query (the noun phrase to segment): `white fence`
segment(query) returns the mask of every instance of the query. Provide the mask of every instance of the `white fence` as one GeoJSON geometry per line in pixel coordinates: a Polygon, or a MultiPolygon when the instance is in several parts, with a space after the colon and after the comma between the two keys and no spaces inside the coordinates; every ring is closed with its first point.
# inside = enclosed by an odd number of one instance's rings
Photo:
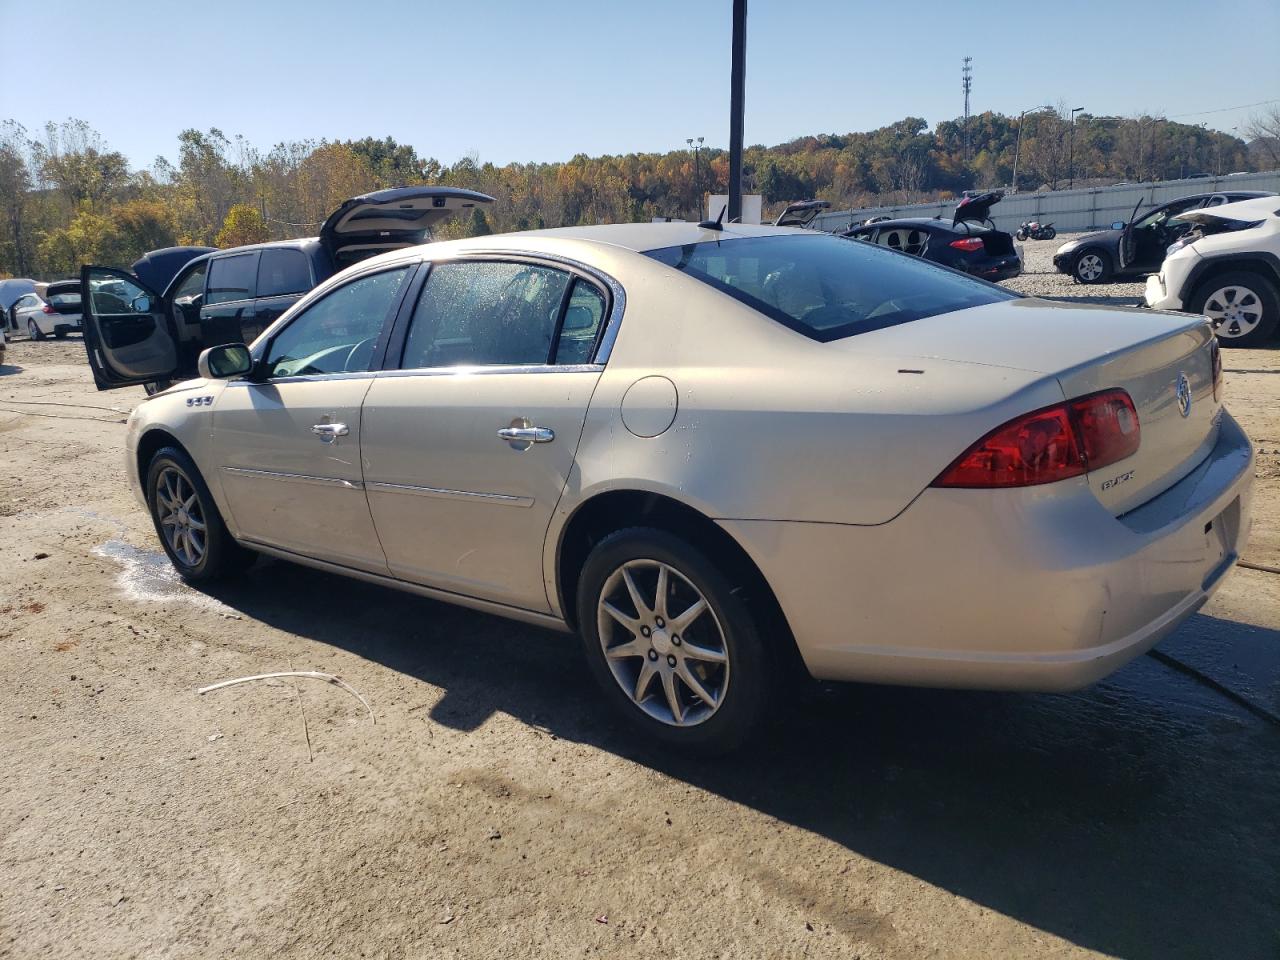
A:
{"type": "MultiPolygon", "coordinates": [[[[1128,221],[1136,203],[1142,200],[1141,210],[1191,194],[1246,190],[1280,192],[1280,170],[1235,175],[1065,190],[1009,194],[991,210],[992,219],[998,228],[1012,232],[1026,219],[1053,224],[1060,233],[1102,228],[1116,221],[1128,221]]],[[[940,214],[949,219],[957,199],[929,203],[835,211],[819,215],[810,226],[831,232],[842,231],[872,216],[903,217],[932,217],[940,214]]]]}

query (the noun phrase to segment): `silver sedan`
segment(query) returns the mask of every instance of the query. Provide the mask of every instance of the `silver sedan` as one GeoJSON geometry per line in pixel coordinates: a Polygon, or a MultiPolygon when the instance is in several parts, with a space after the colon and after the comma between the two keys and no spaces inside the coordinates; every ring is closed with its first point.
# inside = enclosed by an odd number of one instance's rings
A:
{"type": "MultiPolygon", "coordinates": [[[[1252,446],[1223,406],[1217,344],[1202,317],[1068,306],[1031,299],[875,245],[787,228],[672,223],[569,228],[409,247],[357,263],[311,292],[253,342],[212,347],[200,356],[201,375],[142,403],[129,419],[127,461],[132,483],[178,573],[196,583],[244,569],[259,552],[579,635],[607,699],[649,738],[698,749],[739,745],[768,713],[792,664],[819,678],[936,686],[1064,691],[1094,682],[1155,644],[1204,603],[1234,563],[1249,530],[1252,446]]],[[[88,352],[104,383],[151,379],[176,356],[163,303],[138,281],[86,271],[88,352]]]]}

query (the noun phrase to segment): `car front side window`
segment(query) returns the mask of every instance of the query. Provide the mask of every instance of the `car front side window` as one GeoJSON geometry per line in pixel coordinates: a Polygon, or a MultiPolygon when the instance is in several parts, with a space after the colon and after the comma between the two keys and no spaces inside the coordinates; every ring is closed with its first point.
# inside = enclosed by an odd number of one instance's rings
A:
{"type": "MultiPolygon", "coordinates": [[[[456,261],[434,265],[415,307],[400,366],[407,369],[448,366],[548,364],[559,318],[565,312],[566,296],[573,277],[562,270],[519,262],[485,261],[456,261]]],[[[578,311],[574,322],[591,323],[591,318],[578,311]]],[[[585,300],[579,305],[590,311],[590,304],[585,300]]],[[[566,347],[566,357],[575,349],[566,347]]]]}
{"type": "Polygon", "coordinates": [[[410,265],[359,277],[327,294],[301,312],[271,341],[266,358],[267,373],[271,377],[359,372],[371,370],[377,340],[399,299],[399,295],[411,271],[410,265]]]}

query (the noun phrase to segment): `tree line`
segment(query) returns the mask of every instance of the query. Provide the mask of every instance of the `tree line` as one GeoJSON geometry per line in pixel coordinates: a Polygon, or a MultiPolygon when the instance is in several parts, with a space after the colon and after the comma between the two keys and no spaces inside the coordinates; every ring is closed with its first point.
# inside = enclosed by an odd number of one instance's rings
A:
{"type": "MultiPolygon", "coordinates": [[[[727,192],[728,151],[705,147],[696,159],[690,150],[591,157],[582,154],[564,162],[492,164],[468,156],[448,166],[388,137],[341,141],[311,140],[280,143],[266,150],[216,129],[181,131],[175,163],[161,156],[147,169],[135,170],[87,122],[71,119],[31,133],[13,120],[0,124],[0,274],[50,279],[74,276],[85,262],[127,264],[147,250],[178,244],[228,246],[315,234],[328,213],[348,197],[389,186],[436,183],[478,190],[495,197],[495,205],[436,231],[439,237],[554,226],[697,216],[707,194],[727,192]]],[[[967,189],[1011,186],[1016,164],[1019,189],[1057,189],[1069,183],[1135,181],[1256,169],[1247,144],[1234,136],[1157,117],[1120,118],[1079,115],[1072,124],[1060,109],[1046,107],[1018,118],[990,112],[971,117],[966,141],[963,119],[940,121],[931,131],[923,118],[909,117],[874,131],[801,137],[776,146],[750,146],[744,153],[745,189],[762,194],[769,215],[793,200],[822,198],[841,208],[946,198],[967,189]]],[[[1272,158],[1256,150],[1259,165],[1272,158]]]]}

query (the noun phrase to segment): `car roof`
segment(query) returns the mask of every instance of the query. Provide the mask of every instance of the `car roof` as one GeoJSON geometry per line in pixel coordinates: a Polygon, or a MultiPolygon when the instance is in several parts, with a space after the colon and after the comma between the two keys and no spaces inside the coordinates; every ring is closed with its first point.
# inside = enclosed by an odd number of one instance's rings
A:
{"type": "Polygon", "coordinates": [[[694,222],[662,222],[658,223],[628,223],[565,227],[526,231],[480,237],[458,242],[474,246],[492,246],[499,243],[518,247],[522,241],[544,239],[594,242],[624,248],[640,253],[687,244],[737,238],[793,234],[813,234],[817,231],[768,225],[726,224],[719,230],[701,227],[694,222]]]}

